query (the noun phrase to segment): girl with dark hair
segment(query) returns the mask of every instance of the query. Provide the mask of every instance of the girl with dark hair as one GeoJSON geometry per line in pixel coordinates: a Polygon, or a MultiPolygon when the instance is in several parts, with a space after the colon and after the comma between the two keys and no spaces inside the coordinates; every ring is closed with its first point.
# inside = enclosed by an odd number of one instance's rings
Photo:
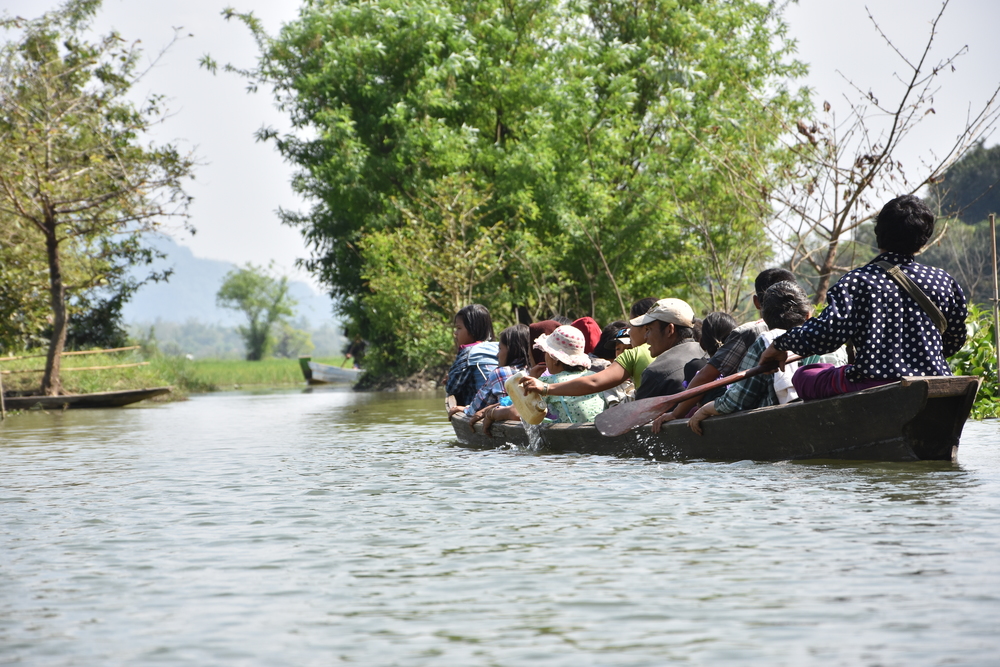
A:
{"type": "Polygon", "coordinates": [[[447,395],[454,396],[457,407],[450,410],[449,415],[453,414],[471,402],[485,382],[489,374],[497,367],[499,348],[498,344],[492,341],[493,333],[492,321],[488,310],[480,304],[471,304],[461,309],[454,318],[454,339],[459,353],[448,373],[446,388],[447,395]]]}
{"type": "Polygon", "coordinates": [[[715,354],[738,325],[736,321],[729,313],[719,311],[708,314],[702,322],[700,345],[710,356],[715,354]]]}
{"type": "MultiPolygon", "coordinates": [[[[703,320],[696,320],[696,324],[700,329],[699,344],[709,357],[692,359],[684,368],[684,378],[686,388],[695,376],[708,362],[710,357],[715,354],[738,325],[735,319],[726,312],[717,311],[708,314],[703,320]]],[[[706,393],[698,403],[702,405],[724,393],[724,387],[706,393]]]]}
{"type": "Polygon", "coordinates": [[[486,381],[466,408],[465,413],[473,417],[473,424],[484,416],[483,411],[497,405],[503,397],[507,395],[504,384],[507,379],[519,371],[527,369],[531,358],[530,348],[529,329],[527,325],[517,324],[502,331],[499,337],[498,367],[491,372],[486,381]]]}

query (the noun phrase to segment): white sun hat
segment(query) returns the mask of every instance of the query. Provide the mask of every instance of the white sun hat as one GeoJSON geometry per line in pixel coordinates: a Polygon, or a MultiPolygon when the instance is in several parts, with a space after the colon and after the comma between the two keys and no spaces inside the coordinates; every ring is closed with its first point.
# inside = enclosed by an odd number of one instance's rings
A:
{"type": "Polygon", "coordinates": [[[569,366],[582,366],[589,369],[591,363],[590,359],[585,352],[585,340],[583,334],[577,329],[568,325],[563,325],[555,329],[551,335],[542,334],[534,341],[534,347],[548,353],[561,362],[569,366]]]}

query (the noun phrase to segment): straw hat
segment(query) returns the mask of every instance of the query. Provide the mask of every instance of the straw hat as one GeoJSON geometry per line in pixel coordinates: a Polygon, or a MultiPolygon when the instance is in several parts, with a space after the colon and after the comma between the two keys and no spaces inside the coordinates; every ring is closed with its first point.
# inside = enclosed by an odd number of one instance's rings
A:
{"type": "Polygon", "coordinates": [[[569,325],[563,325],[555,329],[551,335],[542,334],[535,340],[534,347],[548,353],[564,364],[570,366],[582,366],[588,369],[591,364],[590,359],[584,351],[585,341],[583,334],[577,329],[569,325]]]}
{"type": "Polygon", "coordinates": [[[657,320],[689,328],[694,326],[694,311],[685,301],[674,298],[659,299],[644,315],[630,320],[631,326],[645,326],[657,320]]]}

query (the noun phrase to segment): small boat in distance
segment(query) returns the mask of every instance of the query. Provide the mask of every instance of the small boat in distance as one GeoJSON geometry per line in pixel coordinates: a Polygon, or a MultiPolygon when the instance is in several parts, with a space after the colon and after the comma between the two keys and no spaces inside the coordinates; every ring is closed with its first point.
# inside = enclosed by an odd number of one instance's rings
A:
{"type": "MultiPolygon", "coordinates": [[[[955,461],[961,433],[972,408],[980,382],[978,377],[908,377],[896,383],[831,398],[766,407],[715,417],[703,421],[704,436],[695,435],[684,420],[665,424],[659,434],[653,434],[649,424],[615,437],[601,436],[594,424],[546,424],[536,427],[541,450],[557,453],[569,452],[624,457],[642,457],[658,460],[777,461],[815,459],[868,460],[894,462],[926,460],[955,461]]],[[[481,421],[470,428],[469,417],[460,411],[450,419],[460,444],[476,448],[529,447],[529,435],[521,422],[493,422],[490,434],[484,433],[481,421]]]]}
{"type": "Polygon", "coordinates": [[[90,393],[86,394],[73,394],[53,396],[27,396],[5,397],[4,402],[6,410],[25,410],[37,407],[48,410],[120,407],[172,392],[171,386],[153,388],[90,393]]]}
{"type": "Polygon", "coordinates": [[[299,363],[307,383],[311,385],[337,383],[353,383],[357,381],[363,371],[359,369],[338,367],[311,361],[311,357],[299,357],[299,363]]]}

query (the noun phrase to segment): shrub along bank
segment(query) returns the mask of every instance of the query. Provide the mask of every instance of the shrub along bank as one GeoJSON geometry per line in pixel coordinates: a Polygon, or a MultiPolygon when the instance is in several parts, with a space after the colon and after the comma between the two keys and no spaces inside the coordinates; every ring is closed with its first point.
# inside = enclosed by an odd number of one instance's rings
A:
{"type": "MultiPolygon", "coordinates": [[[[175,390],[166,400],[181,398],[190,393],[217,391],[251,386],[262,387],[275,387],[301,385],[304,381],[298,361],[294,359],[267,359],[259,361],[231,360],[190,360],[184,357],[155,355],[147,357],[140,349],[118,353],[63,357],[63,388],[68,393],[87,393],[136,389],[170,385],[175,390]],[[106,366],[120,366],[93,370],[71,370],[106,366]]],[[[44,367],[44,357],[0,362],[0,370],[13,372],[3,375],[3,386],[6,393],[28,394],[38,390],[40,373],[30,372],[44,367]]],[[[343,356],[315,360],[339,367],[343,362],[343,356]]]]}

